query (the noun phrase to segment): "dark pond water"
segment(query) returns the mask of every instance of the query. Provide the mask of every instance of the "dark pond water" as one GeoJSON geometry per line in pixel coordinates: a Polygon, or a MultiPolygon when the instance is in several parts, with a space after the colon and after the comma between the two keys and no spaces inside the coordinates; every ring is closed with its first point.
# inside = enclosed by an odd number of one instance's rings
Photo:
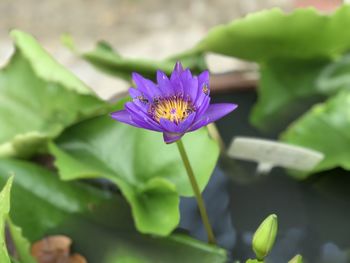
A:
{"type": "MultiPolygon", "coordinates": [[[[277,214],[279,219],[279,230],[276,245],[267,260],[268,263],[281,263],[286,262],[298,253],[302,254],[306,262],[315,263],[346,263],[350,262],[349,250],[350,246],[350,173],[339,169],[315,175],[304,181],[297,181],[290,177],[284,169],[275,168],[268,174],[263,176],[255,174],[256,164],[226,158],[222,158],[204,194],[211,219],[220,245],[229,250],[232,259],[243,260],[254,256],[251,249],[251,241],[252,235],[261,221],[271,213],[277,214]]],[[[214,102],[233,101],[239,104],[238,111],[217,122],[218,128],[227,146],[234,136],[251,136],[263,138],[276,138],[281,130],[277,129],[271,134],[261,134],[248,123],[250,110],[256,99],[255,93],[250,91],[231,94],[225,94],[214,96],[214,102]]],[[[189,229],[192,235],[204,240],[206,236],[197,213],[194,199],[187,198],[182,200],[181,207],[182,216],[181,227],[189,229]]]]}

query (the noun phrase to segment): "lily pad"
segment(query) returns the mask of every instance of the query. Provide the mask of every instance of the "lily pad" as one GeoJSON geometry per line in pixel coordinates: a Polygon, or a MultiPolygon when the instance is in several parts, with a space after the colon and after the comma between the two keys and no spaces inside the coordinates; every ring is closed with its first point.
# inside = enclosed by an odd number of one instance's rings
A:
{"type": "Polygon", "coordinates": [[[214,27],[198,45],[197,49],[204,52],[213,52],[248,60],[259,62],[277,58],[282,59],[307,59],[332,57],[346,52],[350,47],[350,31],[346,29],[350,28],[350,5],[344,5],[332,14],[328,15],[322,14],[312,8],[298,9],[290,13],[286,13],[280,9],[276,8],[247,15],[245,18],[236,20],[228,24],[214,27]]]}
{"type": "Polygon", "coordinates": [[[320,87],[318,79],[322,71],[330,64],[330,60],[319,59],[317,60],[272,60],[268,62],[264,62],[260,64],[261,75],[258,92],[258,100],[254,107],[250,117],[252,123],[261,130],[274,130],[285,127],[293,119],[297,117],[310,108],[315,102],[319,102],[325,99],[328,89],[327,87],[320,87]]]}
{"type": "Polygon", "coordinates": [[[225,25],[214,27],[202,41],[195,48],[200,52],[213,52],[252,61],[258,62],[261,68],[261,79],[258,90],[259,98],[251,116],[251,121],[254,125],[262,130],[274,130],[279,129],[306,110],[314,103],[322,101],[325,95],[332,94],[347,85],[347,77],[340,71],[346,69],[346,63],[340,63],[333,65],[334,60],[348,51],[350,47],[350,33],[347,29],[350,25],[350,5],[344,5],[331,14],[323,14],[311,8],[297,9],[289,14],[277,8],[254,13],[225,25]]]}
{"type": "Polygon", "coordinates": [[[106,42],[98,42],[95,49],[89,52],[82,54],[83,58],[99,69],[107,73],[127,80],[131,80],[131,72],[137,72],[144,76],[152,79],[156,77],[156,72],[158,69],[163,70],[167,75],[171,73],[177,60],[180,60],[185,67],[189,67],[193,72],[199,72],[206,69],[203,55],[200,53],[194,50],[194,52],[189,51],[185,53],[177,55],[171,58],[157,61],[148,59],[135,59],[123,57],[117,52],[106,42]]]}
{"type": "Polygon", "coordinates": [[[73,214],[88,213],[89,209],[100,202],[105,199],[103,194],[81,184],[73,182],[69,184],[61,181],[51,172],[39,166],[24,161],[5,159],[0,159],[0,183],[4,184],[9,174],[16,174],[16,179],[12,188],[11,213],[11,217],[15,224],[22,228],[25,236],[31,240],[35,240],[41,237],[47,230],[56,226],[73,214]]]}
{"type": "Polygon", "coordinates": [[[323,101],[329,96],[333,95],[342,90],[348,90],[350,86],[350,54],[339,58],[334,61],[322,59],[304,60],[274,60],[267,62],[261,63],[261,78],[258,91],[259,95],[258,101],[254,108],[251,116],[251,120],[254,125],[262,130],[270,130],[277,126],[284,127],[292,119],[297,117],[302,113],[309,109],[314,103],[323,101]]]}
{"type": "Polygon", "coordinates": [[[167,262],[171,263],[184,262],[222,263],[227,262],[226,253],[223,249],[200,242],[187,236],[178,235],[162,238],[139,234],[133,226],[130,214],[129,207],[125,205],[125,200],[118,195],[96,189],[84,184],[75,182],[61,182],[54,173],[29,162],[16,160],[2,159],[0,163],[0,185],[5,184],[9,173],[15,173],[16,177],[13,185],[11,214],[13,221],[22,227],[24,234],[28,236],[31,242],[50,235],[64,234],[72,239],[74,243],[74,249],[86,257],[88,262],[111,263],[136,262],[134,263],[167,262]]]}
{"type": "MultiPolygon", "coordinates": [[[[56,158],[55,163],[62,179],[67,180],[86,178],[106,178],[116,183],[131,206],[137,229],[144,233],[151,233],[161,235],[168,235],[177,225],[179,221],[179,196],[194,196],[180,156],[175,144],[168,145],[164,144],[161,133],[143,130],[113,121],[109,116],[102,116],[78,124],[69,129],[60,136],[56,143],[50,145],[51,152],[56,158]]],[[[216,142],[210,138],[206,128],[187,134],[184,138],[184,143],[200,187],[203,191],[218,160],[219,148],[216,142]]]]}
{"type": "Polygon", "coordinates": [[[57,136],[68,126],[85,118],[106,112],[109,105],[97,98],[89,88],[71,73],[53,59],[39,44],[31,35],[15,30],[10,33],[15,42],[16,50],[9,63],[0,72],[0,157],[18,156],[27,157],[45,147],[48,140],[57,136]]]}
{"type": "Polygon", "coordinates": [[[350,150],[350,136],[349,132],[350,128],[350,91],[342,91],[324,103],[315,105],[312,109],[290,126],[282,136],[282,140],[290,143],[310,148],[324,153],[325,157],[323,161],[315,168],[315,172],[320,171],[327,170],[338,166],[348,170],[350,169],[349,148],[350,150]]]}

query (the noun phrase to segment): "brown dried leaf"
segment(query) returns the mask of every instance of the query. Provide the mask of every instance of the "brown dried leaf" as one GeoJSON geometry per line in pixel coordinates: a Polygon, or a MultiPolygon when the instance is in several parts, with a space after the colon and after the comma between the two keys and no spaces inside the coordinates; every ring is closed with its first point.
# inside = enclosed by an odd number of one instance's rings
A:
{"type": "Polygon", "coordinates": [[[79,254],[75,254],[70,257],[70,247],[73,241],[68,237],[61,235],[51,236],[38,241],[32,245],[31,251],[33,256],[37,259],[38,263],[87,263],[86,259],[79,254]]]}

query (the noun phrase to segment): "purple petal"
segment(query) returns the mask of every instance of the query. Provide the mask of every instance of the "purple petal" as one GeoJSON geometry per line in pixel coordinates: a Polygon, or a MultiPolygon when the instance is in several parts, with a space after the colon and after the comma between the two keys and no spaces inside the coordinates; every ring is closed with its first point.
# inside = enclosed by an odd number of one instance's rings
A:
{"type": "Polygon", "coordinates": [[[179,73],[181,73],[183,71],[183,67],[180,61],[177,61],[175,65],[174,70],[175,71],[179,73]]]}
{"type": "Polygon", "coordinates": [[[189,132],[191,132],[201,128],[207,125],[208,125],[208,123],[206,119],[200,119],[196,121],[193,125],[188,131],[189,132]]]}
{"type": "Polygon", "coordinates": [[[175,81],[175,80],[180,78],[180,76],[184,70],[182,65],[179,61],[177,62],[176,63],[174,69],[170,77],[171,82],[175,81]]]}
{"type": "Polygon", "coordinates": [[[164,72],[163,72],[159,70],[157,72],[157,81],[159,88],[160,92],[161,92],[163,97],[169,97],[173,95],[174,95],[174,91],[172,85],[170,81],[164,72]]]}
{"type": "Polygon", "coordinates": [[[139,109],[137,110],[140,110],[146,114],[148,115],[148,111],[150,106],[149,103],[145,103],[140,101],[141,100],[136,99],[131,103],[135,104],[133,105],[139,109]]]}
{"type": "Polygon", "coordinates": [[[129,111],[132,115],[132,117],[134,117],[138,115],[142,116],[142,120],[146,115],[148,118],[147,110],[143,107],[142,107],[140,102],[136,101],[134,102],[129,102],[125,103],[125,109],[129,111]]]}
{"type": "Polygon", "coordinates": [[[185,134],[180,134],[174,133],[164,132],[163,135],[164,142],[168,144],[172,143],[180,139],[181,139],[181,137],[185,134]]]}
{"type": "Polygon", "coordinates": [[[172,133],[180,133],[181,131],[179,126],[173,122],[167,119],[163,118],[160,119],[160,124],[164,131],[172,133]]]}
{"type": "Polygon", "coordinates": [[[197,93],[195,98],[193,101],[197,109],[201,108],[204,103],[205,107],[207,107],[208,103],[206,100],[207,100],[209,96],[209,71],[203,71],[198,77],[197,93]],[[204,90],[207,89],[206,91],[204,90]]]}
{"type": "Polygon", "coordinates": [[[129,93],[130,95],[133,99],[132,103],[136,106],[138,107],[138,109],[146,113],[147,113],[150,106],[149,101],[145,98],[143,98],[143,96],[141,92],[137,89],[133,88],[129,88],[129,93]]]}
{"type": "Polygon", "coordinates": [[[184,91],[185,95],[188,95],[192,101],[192,102],[196,101],[196,99],[198,92],[198,79],[195,75],[194,77],[190,79],[185,81],[184,84],[184,91]]]}
{"type": "Polygon", "coordinates": [[[146,118],[142,120],[139,118],[133,118],[134,124],[135,122],[138,126],[139,127],[150,130],[160,132],[164,131],[159,127],[155,126],[151,123],[150,124],[149,119],[146,119],[146,118]]]}
{"type": "Polygon", "coordinates": [[[183,94],[183,83],[181,81],[181,73],[179,73],[175,71],[174,70],[170,78],[172,93],[172,94],[176,95],[183,94]]]}
{"type": "Polygon", "coordinates": [[[127,102],[125,105],[126,110],[130,113],[131,117],[134,122],[135,123],[139,125],[143,125],[144,127],[145,128],[156,131],[162,131],[162,130],[159,124],[152,119],[148,114],[138,107],[132,102],[127,102]]]}
{"type": "Polygon", "coordinates": [[[151,81],[151,80],[144,78],[139,74],[137,73],[133,73],[132,76],[132,78],[139,91],[149,100],[151,101],[154,99],[152,98],[158,97],[162,94],[161,93],[159,89],[156,85],[156,84],[151,81]]]}
{"type": "Polygon", "coordinates": [[[188,69],[187,69],[183,71],[179,77],[178,80],[180,82],[178,86],[177,94],[188,95],[188,90],[190,90],[193,85],[194,88],[196,84],[197,83],[193,81],[193,78],[190,70],[188,69]]]}
{"type": "Polygon", "coordinates": [[[202,100],[195,101],[194,104],[196,108],[197,114],[197,116],[202,116],[207,110],[210,104],[210,102],[211,98],[208,96],[204,96],[202,100]]]}
{"type": "Polygon", "coordinates": [[[173,93],[175,95],[184,95],[184,86],[181,80],[179,79],[181,78],[174,78],[176,79],[172,79],[171,82],[173,93]]]}
{"type": "Polygon", "coordinates": [[[209,95],[205,93],[204,94],[203,88],[199,88],[198,86],[198,91],[196,99],[195,98],[195,103],[199,104],[198,105],[202,104],[204,100],[208,97],[209,97],[209,95]]]}
{"type": "Polygon", "coordinates": [[[214,104],[210,105],[205,113],[195,121],[194,125],[190,128],[190,132],[191,131],[198,129],[203,126],[207,126],[206,125],[219,119],[231,112],[238,107],[237,106],[236,104],[224,103],[220,103],[218,104],[214,104]]]}
{"type": "Polygon", "coordinates": [[[203,71],[198,77],[198,86],[201,90],[203,87],[203,85],[207,85],[208,89],[209,87],[209,71],[207,70],[203,71]]]}
{"type": "Polygon", "coordinates": [[[131,115],[128,111],[124,110],[120,110],[122,111],[117,111],[110,114],[111,117],[116,120],[120,122],[124,123],[137,127],[143,128],[142,126],[135,123],[132,119],[131,115]]]}
{"type": "Polygon", "coordinates": [[[125,110],[121,110],[123,111],[114,112],[110,114],[112,118],[120,122],[128,124],[135,127],[151,130],[156,131],[161,131],[161,129],[156,129],[151,125],[150,125],[146,122],[137,118],[136,119],[134,115],[129,112],[125,110]]]}
{"type": "Polygon", "coordinates": [[[134,88],[129,88],[129,92],[130,96],[134,99],[138,99],[138,97],[142,96],[142,94],[138,89],[134,88]]]}
{"type": "Polygon", "coordinates": [[[192,74],[190,70],[191,69],[186,68],[186,69],[182,71],[179,75],[179,78],[182,80],[192,79],[192,74]]]}
{"type": "Polygon", "coordinates": [[[161,70],[157,70],[157,83],[160,85],[166,84],[169,80],[165,73],[162,71],[161,70]]]}
{"type": "Polygon", "coordinates": [[[194,120],[196,116],[196,112],[191,113],[183,122],[182,122],[178,124],[179,128],[179,131],[183,133],[185,133],[191,125],[192,125],[194,120]]]}

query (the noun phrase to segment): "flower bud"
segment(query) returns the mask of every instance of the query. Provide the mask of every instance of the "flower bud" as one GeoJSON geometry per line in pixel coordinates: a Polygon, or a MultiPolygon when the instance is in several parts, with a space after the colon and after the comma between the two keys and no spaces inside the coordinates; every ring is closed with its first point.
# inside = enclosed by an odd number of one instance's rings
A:
{"type": "Polygon", "coordinates": [[[263,263],[263,261],[260,261],[256,259],[249,259],[245,262],[248,263],[263,263]]]}
{"type": "Polygon", "coordinates": [[[288,262],[289,263],[303,263],[302,256],[298,254],[299,255],[297,255],[288,262]]]}
{"type": "Polygon", "coordinates": [[[256,231],[253,237],[252,244],[253,249],[258,260],[262,261],[268,254],[271,250],[274,244],[276,238],[278,226],[277,215],[273,214],[269,216],[260,224],[259,228],[256,231]]]}

